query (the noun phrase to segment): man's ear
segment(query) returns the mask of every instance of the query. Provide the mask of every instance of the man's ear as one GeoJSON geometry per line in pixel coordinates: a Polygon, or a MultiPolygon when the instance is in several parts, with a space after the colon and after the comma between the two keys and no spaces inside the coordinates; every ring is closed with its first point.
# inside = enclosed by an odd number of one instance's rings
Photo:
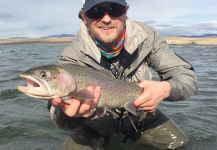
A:
{"type": "Polygon", "coordinates": [[[87,20],[86,22],[86,18],[87,18],[83,10],[80,10],[79,15],[79,19],[80,17],[85,24],[86,24],[87,20]]]}
{"type": "Polygon", "coordinates": [[[80,10],[78,16],[79,18],[83,20],[81,13],[82,10],[80,10]]]}
{"type": "Polygon", "coordinates": [[[125,11],[126,15],[127,15],[129,7],[129,5],[127,5],[126,8],[126,13],[125,11]]]}

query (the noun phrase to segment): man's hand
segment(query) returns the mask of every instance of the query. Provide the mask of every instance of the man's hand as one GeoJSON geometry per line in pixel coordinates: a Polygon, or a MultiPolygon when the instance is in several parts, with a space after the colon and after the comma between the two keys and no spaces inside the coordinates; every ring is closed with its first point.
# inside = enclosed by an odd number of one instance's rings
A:
{"type": "Polygon", "coordinates": [[[68,102],[64,102],[59,98],[55,98],[52,100],[52,104],[55,106],[60,106],[65,113],[67,115],[71,117],[79,116],[82,117],[89,117],[92,113],[92,111],[96,106],[99,100],[101,92],[101,88],[99,87],[88,87],[87,89],[88,91],[93,93],[95,98],[94,99],[90,99],[80,100],[73,98],[69,100],[66,101],[68,102]]]}
{"type": "Polygon", "coordinates": [[[165,81],[160,81],[162,82],[157,81],[141,80],[139,84],[140,87],[144,88],[144,90],[140,97],[137,98],[134,102],[135,105],[138,109],[147,111],[148,112],[152,112],[156,110],[159,106],[160,102],[162,101],[170,95],[171,87],[169,82],[165,81]]]}

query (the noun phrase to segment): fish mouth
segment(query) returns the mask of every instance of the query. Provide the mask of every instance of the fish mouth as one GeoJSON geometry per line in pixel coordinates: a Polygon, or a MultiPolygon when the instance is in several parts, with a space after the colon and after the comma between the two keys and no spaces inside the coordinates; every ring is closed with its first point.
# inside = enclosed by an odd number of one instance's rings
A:
{"type": "Polygon", "coordinates": [[[49,95],[49,89],[47,85],[42,81],[36,77],[29,75],[21,74],[20,77],[26,82],[26,86],[17,86],[17,89],[21,92],[22,92],[27,95],[33,97],[38,98],[49,99],[52,97],[50,96],[49,95]]]}

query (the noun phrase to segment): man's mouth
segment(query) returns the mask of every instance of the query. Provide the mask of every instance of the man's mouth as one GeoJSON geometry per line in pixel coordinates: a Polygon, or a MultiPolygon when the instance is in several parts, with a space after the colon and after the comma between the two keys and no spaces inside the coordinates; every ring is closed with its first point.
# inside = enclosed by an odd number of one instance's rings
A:
{"type": "Polygon", "coordinates": [[[109,30],[114,28],[115,27],[107,26],[100,26],[99,28],[102,30],[109,30]]]}
{"type": "Polygon", "coordinates": [[[108,30],[112,28],[103,27],[99,28],[103,30],[108,30]]]}

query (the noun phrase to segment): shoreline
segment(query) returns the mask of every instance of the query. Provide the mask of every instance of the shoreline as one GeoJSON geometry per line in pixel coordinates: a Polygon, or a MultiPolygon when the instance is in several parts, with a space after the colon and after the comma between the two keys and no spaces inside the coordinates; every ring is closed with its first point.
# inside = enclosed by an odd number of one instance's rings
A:
{"type": "Polygon", "coordinates": [[[31,44],[70,44],[72,40],[72,37],[57,37],[59,38],[53,37],[55,38],[51,37],[53,38],[23,38],[7,39],[0,39],[0,45],[23,45],[28,44],[26,45],[31,44]]]}
{"type": "Polygon", "coordinates": [[[217,37],[208,37],[198,38],[182,37],[178,37],[172,36],[170,37],[165,37],[166,40],[168,44],[173,45],[197,45],[212,46],[217,46],[217,37]]]}
{"type": "MultiPolygon", "coordinates": [[[[0,45],[14,45],[31,44],[63,44],[70,45],[71,41],[73,37],[52,37],[50,38],[23,38],[5,39],[0,39],[0,45]]],[[[204,45],[217,46],[217,37],[192,38],[188,37],[179,37],[171,36],[169,37],[163,37],[167,42],[168,44],[173,45],[204,45]]]]}

